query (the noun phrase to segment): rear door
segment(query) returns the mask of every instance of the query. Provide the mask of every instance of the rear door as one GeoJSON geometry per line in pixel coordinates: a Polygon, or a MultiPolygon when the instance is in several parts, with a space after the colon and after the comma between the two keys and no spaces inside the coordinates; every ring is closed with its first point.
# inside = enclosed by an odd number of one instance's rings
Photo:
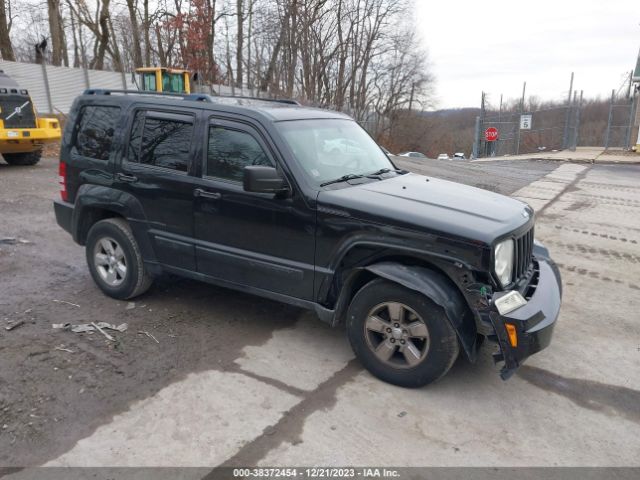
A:
{"type": "Polygon", "coordinates": [[[157,258],[162,264],[195,272],[195,255],[193,241],[193,193],[195,180],[192,160],[199,152],[196,137],[196,112],[188,109],[170,110],[136,108],[131,117],[127,147],[116,180],[121,190],[131,193],[142,205],[145,216],[146,229],[151,238],[157,258]]]}

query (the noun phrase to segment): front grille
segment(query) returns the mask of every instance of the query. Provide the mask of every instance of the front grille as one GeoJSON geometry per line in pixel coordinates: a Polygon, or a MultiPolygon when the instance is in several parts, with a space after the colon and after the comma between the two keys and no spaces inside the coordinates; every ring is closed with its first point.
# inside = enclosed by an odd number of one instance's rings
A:
{"type": "Polygon", "coordinates": [[[4,122],[5,128],[36,128],[36,119],[34,113],[33,106],[29,97],[21,95],[4,95],[0,94],[0,108],[1,110],[0,117],[4,122]]]}
{"type": "Polygon", "coordinates": [[[534,235],[534,230],[533,226],[530,230],[521,236],[515,239],[514,277],[516,281],[523,277],[527,272],[532,261],[532,255],[534,235]]]}

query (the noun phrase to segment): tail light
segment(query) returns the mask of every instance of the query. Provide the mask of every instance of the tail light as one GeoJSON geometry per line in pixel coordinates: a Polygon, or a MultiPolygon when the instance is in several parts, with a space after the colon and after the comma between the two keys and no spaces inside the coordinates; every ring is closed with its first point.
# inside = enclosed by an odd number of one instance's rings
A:
{"type": "Polygon", "coordinates": [[[68,201],[67,180],[67,164],[61,161],[59,164],[59,174],[60,196],[63,201],[68,201]]]}

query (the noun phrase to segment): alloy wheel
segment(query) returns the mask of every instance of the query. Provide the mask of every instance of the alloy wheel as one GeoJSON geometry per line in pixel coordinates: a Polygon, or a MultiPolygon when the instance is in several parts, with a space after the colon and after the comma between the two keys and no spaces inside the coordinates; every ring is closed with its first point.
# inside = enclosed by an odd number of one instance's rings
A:
{"type": "Polygon", "coordinates": [[[113,238],[107,237],[103,237],[95,244],[94,251],[94,261],[95,267],[102,280],[111,287],[116,287],[122,284],[126,278],[127,270],[126,259],[122,247],[113,238]]]}
{"type": "Polygon", "coordinates": [[[386,302],[377,305],[370,310],[364,323],[365,335],[367,345],[378,359],[385,364],[394,368],[403,369],[415,367],[423,361],[429,349],[429,332],[425,321],[412,309],[407,305],[397,302],[386,302]]]}

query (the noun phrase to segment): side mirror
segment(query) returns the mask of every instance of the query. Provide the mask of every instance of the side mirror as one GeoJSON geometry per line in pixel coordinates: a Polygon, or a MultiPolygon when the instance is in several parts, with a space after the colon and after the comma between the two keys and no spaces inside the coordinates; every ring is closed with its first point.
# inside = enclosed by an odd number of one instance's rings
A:
{"type": "Polygon", "coordinates": [[[244,167],[243,172],[243,187],[245,191],[259,193],[271,193],[275,194],[284,192],[288,190],[288,186],[286,181],[281,176],[274,167],[253,165],[244,167]]]}

